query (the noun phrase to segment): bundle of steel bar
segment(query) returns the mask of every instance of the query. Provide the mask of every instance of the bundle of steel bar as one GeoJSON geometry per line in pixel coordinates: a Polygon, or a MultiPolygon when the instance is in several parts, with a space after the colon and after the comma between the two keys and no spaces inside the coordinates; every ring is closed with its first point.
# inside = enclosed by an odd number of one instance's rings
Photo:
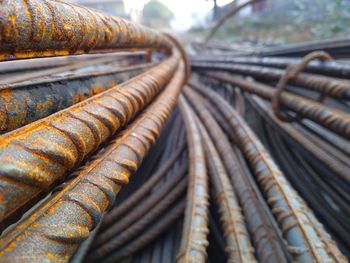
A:
{"type": "MultiPolygon", "coordinates": [[[[274,58],[218,56],[214,46],[191,56],[191,62],[179,42],[173,37],[118,18],[102,14],[84,7],[53,0],[37,0],[15,1],[5,0],[0,3],[0,103],[0,262],[204,262],[347,262],[350,251],[348,219],[350,215],[350,126],[349,101],[350,97],[349,64],[330,59],[328,54],[320,52],[305,57],[274,58]],[[320,58],[321,62],[309,61],[320,58]]],[[[322,46],[318,43],[308,49],[285,47],[284,56],[322,46]]],[[[343,44],[333,41],[329,46],[335,47],[343,44]]]]}

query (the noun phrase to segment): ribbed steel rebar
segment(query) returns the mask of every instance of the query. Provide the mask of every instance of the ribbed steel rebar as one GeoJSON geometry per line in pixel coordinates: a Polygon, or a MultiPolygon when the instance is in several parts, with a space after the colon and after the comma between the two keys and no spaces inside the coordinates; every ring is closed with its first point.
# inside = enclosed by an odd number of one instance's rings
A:
{"type": "Polygon", "coordinates": [[[177,220],[183,215],[186,205],[186,200],[182,199],[165,214],[158,220],[155,223],[136,239],[126,245],[117,251],[111,256],[108,258],[104,259],[104,262],[111,263],[118,262],[125,257],[133,255],[135,252],[148,245],[156,238],[165,231],[177,220]]]}
{"type": "Polygon", "coordinates": [[[116,132],[120,127],[124,126],[151,101],[172,76],[178,64],[179,56],[174,54],[173,56],[150,70],[132,79],[121,86],[117,86],[71,107],[19,129],[1,136],[0,147],[0,184],[1,188],[0,215],[0,222],[7,218],[17,210],[25,205],[42,191],[51,187],[58,178],[76,166],[116,132]]]}
{"type": "Polygon", "coordinates": [[[11,85],[6,88],[0,89],[0,134],[11,131],[26,125],[82,101],[94,95],[109,89],[139,74],[147,68],[145,64],[120,68],[117,70],[101,72],[98,74],[90,74],[80,75],[79,78],[74,77],[70,77],[59,80],[48,81],[38,84],[31,83],[11,85]]]}
{"type": "Polygon", "coordinates": [[[349,175],[350,168],[347,163],[343,163],[339,161],[320,147],[320,144],[314,144],[310,142],[310,141],[294,128],[290,124],[282,122],[277,118],[273,114],[263,102],[259,100],[256,100],[262,113],[266,114],[278,128],[282,131],[286,133],[299,144],[304,146],[303,147],[333,171],[342,177],[346,181],[350,182],[350,173],[349,175]]]}
{"type": "Polygon", "coordinates": [[[174,152],[171,156],[151,178],[144,184],[142,186],[138,191],[134,193],[126,200],[121,204],[110,211],[103,220],[101,228],[104,229],[109,225],[118,220],[123,214],[131,209],[139,203],[145,196],[158,182],[166,173],[185,149],[185,144],[182,144],[179,149],[174,152]]]}
{"type": "Polygon", "coordinates": [[[185,213],[185,217],[182,235],[180,250],[177,256],[176,262],[205,262],[207,257],[206,248],[208,245],[207,237],[208,231],[208,212],[209,200],[206,164],[199,131],[195,123],[195,119],[194,114],[184,97],[180,96],[179,103],[180,109],[185,123],[188,149],[189,149],[189,181],[187,195],[187,201],[185,213]]]}
{"type": "Polygon", "coordinates": [[[79,244],[88,237],[90,231],[96,227],[100,220],[103,212],[111,205],[116,195],[123,185],[128,183],[129,178],[138,168],[146,154],[157,138],[171,111],[175,106],[177,98],[180,92],[184,77],[184,67],[182,63],[165,90],[140,117],[97,158],[78,172],[72,182],[38,209],[21,222],[1,240],[0,258],[2,262],[15,262],[62,261],[66,263],[79,244]]]}
{"type": "MultiPolygon", "coordinates": [[[[238,197],[244,213],[244,217],[251,235],[259,262],[272,262],[279,263],[286,262],[286,258],[283,254],[281,242],[278,242],[279,238],[274,231],[272,226],[266,216],[254,190],[244,172],[240,169],[238,160],[226,136],[221,129],[218,124],[208,111],[203,103],[203,99],[191,89],[185,88],[184,92],[195,109],[214,142],[226,167],[238,197]]],[[[190,85],[194,85],[192,81],[190,85]]]]}
{"type": "Polygon", "coordinates": [[[219,208],[220,218],[223,230],[226,240],[226,253],[228,253],[228,262],[232,263],[237,262],[257,262],[255,258],[254,251],[243,217],[241,208],[238,203],[238,201],[227,175],[226,171],[215,147],[204,127],[197,119],[197,123],[200,130],[205,150],[207,163],[209,168],[211,181],[213,185],[217,204],[219,208]]]}
{"type": "Polygon", "coordinates": [[[123,49],[144,48],[170,50],[172,46],[170,41],[163,35],[152,30],[120,18],[106,15],[75,4],[49,0],[20,0],[16,1],[8,0],[2,0],[0,4],[0,60],[5,60],[52,56],[58,56],[93,52],[109,51],[117,49],[123,49]]]}
{"type": "MultiPolygon", "coordinates": [[[[185,178],[174,186],[163,199],[158,202],[158,204],[151,209],[148,209],[147,213],[140,214],[140,219],[133,222],[130,226],[126,226],[121,233],[115,233],[115,235],[105,243],[103,245],[92,251],[88,257],[88,262],[95,262],[101,260],[105,257],[109,258],[110,257],[113,258],[113,252],[118,250],[122,245],[133,239],[137,239],[137,235],[141,233],[154,222],[158,218],[163,215],[170,206],[182,195],[184,195],[186,189],[187,183],[187,179],[185,178]],[[111,254],[109,257],[107,254],[111,254]]],[[[111,227],[112,232],[114,227],[111,227]]],[[[99,242],[99,239],[96,240],[99,242]]]]}
{"type": "MultiPolygon", "coordinates": [[[[282,92],[280,100],[281,105],[287,109],[297,113],[299,116],[308,118],[331,130],[345,138],[350,140],[350,119],[349,115],[334,109],[324,106],[319,103],[309,100],[297,95],[292,94],[288,92],[282,92]]],[[[274,95],[276,90],[273,87],[256,82],[247,81],[239,77],[230,76],[226,74],[216,73],[204,73],[205,75],[237,86],[247,92],[255,94],[270,101],[274,95]]]]}
{"type": "Polygon", "coordinates": [[[201,94],[214,103],[229,122],[233,129],[236,141],[247,158],[254,171],[258,181],[277,220],[283,233],[288,243],[288,247],[295,260],[302,262],[348,262],[338,249],[333,240],[329,239],[329,236],[324,236],[325,231],[319,231],[320,224],[315,224],[314,217],[309,215],[313,213],[291,186],[262,145],[250,129],[241,118],[226,101],[210,89],[204,88],[199,88],[194,86],[201,94]]]}
{"type": "MultiPolygon", "coordinates": [[[[190,59],[194,63],[199,62],[222,63],[242,64],[247,65],[254,65],[268,67],[285,69],[288,65],[292,64],[296,64],[302,61],[298,58],[278,57],[236,57],[225,55],[211,56],[213,55],[205,55],[200,56],[195,56],[190,59]]],[[[326,61],[322,62],[318,61],[312,61],[305,69],[306,72],[314,73],[342,78],[350,78],[350,66],[348,63],[344,63],[340,61],[326,61]]]]}
{"type": "MultiPolygon", "coordinates": [[[[165,183],[160,190],[152,194],[146,199],[137,207],[128,213],[125,213],[123,218],[117,221],[99,234],[94,243],[94,249],[104,245],[106,243],[108,243],[107,246],[113,248],[112,242],[110,240],[119,235],[124,235],[127,228],[131,225],[137,221],[150,211],[153,207],[159,207],[160,203],[164,200],[170,195],[172,190],[183,178],[183,176],[187,170],[187,165],[182,165],[177,171],[173,173],[172,178],[165,183]]],[[[101,251],[105,251],[102,248],[101,251]]]]}
{"type": "MultiPolygon", "coordinates": [[[[290,84],[292,84],[310,89],[338,99],[350,100],[350,81],[347,80],[306,73],[300,73],[294,78],[290,79],[290,84]]],[[[194,69],[223,70],[247,76],[252,76],[260,80],[277,81],[285,74],[284,70],[259,66],[219,63],[197,62],[193,62],[192,65],[194,69]]]]}

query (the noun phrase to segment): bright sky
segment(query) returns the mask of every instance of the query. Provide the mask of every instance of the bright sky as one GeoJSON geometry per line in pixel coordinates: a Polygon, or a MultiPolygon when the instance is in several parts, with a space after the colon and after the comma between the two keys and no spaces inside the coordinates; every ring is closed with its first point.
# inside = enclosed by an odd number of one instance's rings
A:
{"type": "MultiPolygon", "coordinates": [[[[197,0],[158,0],[169,8],[174,13],[175,17],[172,23],[173,28],[177,30],[185,30],[190,28],[196,21],[203,22],[205,18],[208,13],[213,7],[213,1],[197,0]]],[[[150,0],[125,0],[126,9],[136,9],[142,10],[144,4],[150,0]]],[[[225,5],[233,0],[218,0],[217,3],[220,6],[225,5]]]]}

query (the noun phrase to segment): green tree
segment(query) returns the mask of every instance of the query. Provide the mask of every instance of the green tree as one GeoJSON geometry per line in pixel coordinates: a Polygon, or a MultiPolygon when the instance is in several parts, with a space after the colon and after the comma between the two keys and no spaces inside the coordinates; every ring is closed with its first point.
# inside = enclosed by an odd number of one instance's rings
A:
{"type": "Polygon", "coordinates": [[[170,23],[170,22],[174,17],[174,15],[172,11],[166,6],[160,2],[156,0],[152,0],[146,4],[143,10],[143,19],[145,24],[154,27],[169,27],[170,23]]]}

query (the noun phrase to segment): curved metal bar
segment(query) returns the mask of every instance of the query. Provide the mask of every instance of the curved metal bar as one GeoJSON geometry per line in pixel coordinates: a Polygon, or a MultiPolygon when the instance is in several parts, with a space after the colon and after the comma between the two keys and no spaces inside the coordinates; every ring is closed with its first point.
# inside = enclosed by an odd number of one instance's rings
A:
{"type": "Polygon", "coordinates": [[[38,209],[34,211],[1,240],[0,259],[11,258],[20,261],[40,262],[53,260],[67,262],[77,247],[90,233],[98,224],[102,215],[113,202],[117,194],[123,185],[127,184],[131,175],[138,169],[144,157],[156,140],[170,113],[175,106],[177,98],[180,92],[184,76],[184,68],[181,62],[180,67],[166,89],[138,119],[133,122],[123,133],[92,162],[76,173],[75,179],[38,209]]]}
{"type": "Polygon", "coordinates": [[[121,68],[111,71],[99,72],[96,74],[86,74],[77,78],[65,78],[58,81],[57,80],[39,84],[29,83],[17,85],[8,85],[8,88],[0,89],[0,134],[11,131],[48,116],[51,114],[66,108],[113,87],[120,84],[148,69],[150,65],[137,65],[121,68]]]}
{"type": "Polygon", "coordinates": [[[205,157],[202,146],[200,134],[197,126],[195,122],[195,115],[186,101],[184,97],[180,96],[179,105],[185,124],[189,154],[189,181],[187,195],[187,203],[185,213],[185,218],[182,235],[180,250],[177,256],[176,262],[202,262],[204,263],[207,257],[206,248],[208,246],[207,235],[209,231],[208,228],[208,212],[209,200],[207,176],[205,157]]]}
{"type": "Polygon", "coordinates": [[[300,262],[323,262],[326,260],[333,262],[346,262],[346,258],[339,250],[332,239],[322,234],[326,231],[319,231],[320,224],[315,224],[314,216],[310,216],[312,212],[298,194],[291,186],[263,146],[250,129],[241,118],[229,104],[212,90],[193,85],[193,87],[212,102],[220,111],[225,117],[232,127],[235,136],[235,140],[247,158],[254,171],[258,181],[279,224],[283,234],[287,241],[290,252],[294,258],[300,262]]]}
{"type": "Polygon", "coordinates": [[[220,218],[222,227],[226,241],[226,248],[225,250],[228,255],[228,262],[234,263],[235,262],[257,262],[254,253],[254,249],[251,243],[250,239],[243,217],[242,211],[232,187],[229,181],[228,176],[222,162],[221,161],[218,153],[211,139],[201,123],[197,121],[205,148],[206,158],[209,168],[211,181],[214,187],[216,200],[219,207],[220,218]]]}
{"type": "MultiPolygon", "coordinates": [[[[192,104],[209,133],[215,144],[218,150],[233,183],[234,188],[244,213],[244,217],[254,245],[259,262],[273,262],[278,263],[287,262],[286,258],[283,253],[282,245],[283,241],[277,236],[270,221],[266,216],[262,206],[247,176],[239,165],[239,161],[232,148],[229,141],[218,124],[209,112],[203,101],[202,97],[191,89],[185,88],[184,92],[192,104]]],[[[230,128],[227,132],[231,132],[230,128]]]]}
{"type": "MultiPolygon", "coordinates": [[[[323,93],[327,96],[346,100],[350,100],[350,81],[348,80],[340,79],[313,74],[305,73],[300,73],[297,77],[293,78],[290,82],[297,86],[304,87],[308,89],[316,91],[319,93],[323,93]]],[[[241,74],[245,76],[251,76],[259,80],[264,80],[277,81],[281,78],[285,71],[280,69],[247,65],[220,63],[193,62],[191,67],[195,70],[216,70],[227,71],[232,73],[241,74]]]]}
{"type": "Polygon", "coordinates": [[[90,155],[103,143],[131,120],[153,99],[170,79],[177,67],[179,60],[178,54],[173,56],[150,70],[124,83],[122,87],[117,86],[71,107],[19,129],[1,136],[0,147],[0,223],[8,218],[17,210],[27,205],[32,199],[45,190],[51,188],[55,181],[82,162],[86,157],[90,155]]]}
{"type": "MultiPolygon", "coordinates": [[[[350,140],[350,120],[349,115],[340,111],[325,106],[317,102],[309,100],[297,95],[294,95],[288,92],[284,92],[281,96],[281,104],[287,109],[296,112],[301,116],[310,119],[331,130],[345,138],[350,140]]],[[[230,76],[226,74],[210,73],[202,73],[207,76],[212,77],[218,80],[230,83],[231,84],[236,85],[241,89],[247,92],[255,94],[265,99],[269,100],[273,97],[275,90],[273,87],[256,82],[248,81],[238,77],[230,76]]]]}

